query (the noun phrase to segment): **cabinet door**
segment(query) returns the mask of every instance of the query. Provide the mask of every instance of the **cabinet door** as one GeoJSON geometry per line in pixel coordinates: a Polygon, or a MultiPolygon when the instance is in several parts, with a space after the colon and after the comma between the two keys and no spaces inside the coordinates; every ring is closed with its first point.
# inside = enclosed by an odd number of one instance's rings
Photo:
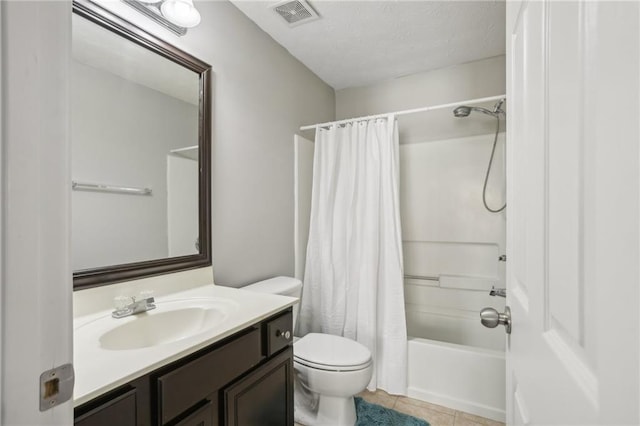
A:
{"type": "Polygon", "coordinates": [[[274,426],[293,425],[293,351],[290,347],[264,365],[229,387],[224,392],[225,424],[229,426],[274,426]]]}
{"type": "Polygon", "coordinates": [[[204,405],[192,414],[186,418],[176,424],[175,426],[213,426],[214,411],[214,407],[211,401],[207,401],[204,405]]]}
{"type": "Polygon", "coordinates": [[[76,426],[110,426],[114,425],[123,426],[136,426],[136,390],[132,389],[127,392],[104,403],[76,418],[74,424],[76,426]]]}

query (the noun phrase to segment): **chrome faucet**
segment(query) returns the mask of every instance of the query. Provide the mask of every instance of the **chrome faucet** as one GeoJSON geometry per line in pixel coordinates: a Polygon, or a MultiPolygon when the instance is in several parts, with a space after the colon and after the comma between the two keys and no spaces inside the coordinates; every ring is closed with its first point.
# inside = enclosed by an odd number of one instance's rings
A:
{"type": "Polygon", "coordinates": [[[115,305],[115,309],[112,313],[112,318],[121,318],[145,312],[156,308],[155,299],[147,292],[141,293],[138,297],[130,296],[119,296],[114,299],[115,305]]]}
{"type": "Polygon", "coordinates": [[[490,296],[498,296],[507,298],[506,297],[506,292],[507,292],[506,288],[502,288],[496,289],[493,285],[492,288],[490,291],[490,296]]]}

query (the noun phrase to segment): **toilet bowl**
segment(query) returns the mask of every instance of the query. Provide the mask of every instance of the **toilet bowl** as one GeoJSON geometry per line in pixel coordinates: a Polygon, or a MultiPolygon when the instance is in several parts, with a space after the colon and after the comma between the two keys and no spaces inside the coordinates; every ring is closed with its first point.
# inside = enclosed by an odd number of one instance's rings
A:
{"type": "MultiPolygon", "coordinates": [[[[344,337],[319,333],[310,333],[305,336],[295,340],[293,345],[295,378],[294,394],[295,418],[296,422],[311,426],[353,426],[356,421],[355,403],[352,397],[363,390],[372,378],[373,364],[370,351],[360,343],[344,337]]],[[[247,290],[285,295],[300,298],[302,283],[298,279],[287,277],[277,277],[244,287],[247,290]]],[[[294,330],[297,319],[297,306],[293,306],[294,330]]]]}

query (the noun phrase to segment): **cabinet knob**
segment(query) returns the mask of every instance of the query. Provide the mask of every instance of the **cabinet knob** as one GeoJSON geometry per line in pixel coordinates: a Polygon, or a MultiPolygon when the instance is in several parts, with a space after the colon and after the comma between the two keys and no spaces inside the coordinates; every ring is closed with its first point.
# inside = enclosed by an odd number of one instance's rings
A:
{"type": "Polygon", "coordinates": [[[282,331],[278,329],[275,334],[277,338],[278,337],[283,337],[287,340],[289,340],[291,336],[291,332],[289,331],[282,331]]]}

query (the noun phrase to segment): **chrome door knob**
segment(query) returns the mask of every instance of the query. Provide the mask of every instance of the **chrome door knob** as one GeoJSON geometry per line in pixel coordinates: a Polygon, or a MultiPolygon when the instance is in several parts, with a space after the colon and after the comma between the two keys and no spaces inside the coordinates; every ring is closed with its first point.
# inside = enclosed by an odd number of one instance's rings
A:
{"type": "Polygon", "coordinates": [[[507,334],[511,334],[511,315],[510,308],[507,306],[504,313],[499,313],[496,309],[488,307],[481,310],[480,314],[481,322],[484,326],[490,328],[494,328],[501,324],[505,326],[505,330],[507,334]]]}

